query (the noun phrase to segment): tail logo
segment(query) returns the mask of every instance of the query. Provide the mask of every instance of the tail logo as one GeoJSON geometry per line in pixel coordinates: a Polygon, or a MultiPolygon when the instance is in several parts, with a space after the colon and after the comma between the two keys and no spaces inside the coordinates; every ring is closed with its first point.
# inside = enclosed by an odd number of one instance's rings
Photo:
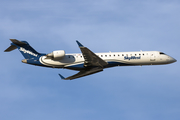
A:
{"type": "Polygon", "coordinates": [[[38,55],[32,52],[21,47],[20,48],[19,50],[23,52],[34,56],[37,57],[38,55]]]}

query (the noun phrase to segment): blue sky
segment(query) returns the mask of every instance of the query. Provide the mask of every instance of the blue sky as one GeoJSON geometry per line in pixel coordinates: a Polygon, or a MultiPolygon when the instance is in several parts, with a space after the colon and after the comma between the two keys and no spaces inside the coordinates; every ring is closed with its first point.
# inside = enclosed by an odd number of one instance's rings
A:
{"type": "Polygon", "coordinates": [[[28,41],[38,52],[49,53],[55,50],[65,50],[67,53],[80,52],[75,40],[79,40],[83,45],[95,52],[137,51],[141,50],[145,51],[154,50],[162,51],[179,60],[180,42],[179,27],[180,29],[180,2],[177,0],[140,0],[136,1],[126,0],[84,0],[33,0],[29,1],[25,0],[9,0],[7,1],[1,1],[0,8],[0,36],[1,42],[0,46],[1,56],[0,89],[0,120],[37,120],[41,119],[48,120],[50,119],[57,120],[61,119],[66,120],[97,120],[101,119],[106,120],[112,119],[117,120],[121,119],[126,120],[138,119],[139,120],[167,120],[171,119],[176,120],[180,120],[180,91],[179,84],[180,86],[179,62],[167,65],[155,66],[129,67],[118,67],[106,69],[103,72],[71,81],[64,81],[59,78],[58,73],[68,76],[77,73],[74,71],[59,69],[54,69],[32,66],[20,62],[24,58],[17,50],[7,53],[2,52],[10,45],[9,38],[14,38],[28,41]]]}

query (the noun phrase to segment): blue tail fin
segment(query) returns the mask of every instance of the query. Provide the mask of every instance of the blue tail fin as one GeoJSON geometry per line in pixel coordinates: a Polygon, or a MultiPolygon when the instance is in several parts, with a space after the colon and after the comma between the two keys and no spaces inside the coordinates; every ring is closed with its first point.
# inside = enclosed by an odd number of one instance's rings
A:
{"type": "Polygon", "coordinates": [[[13,50],[17,48],[18,48],[20,52],[21,52],[25,59],[37,58],[42,54],[39,53],[30,46],[28,42],[24,41],[20,41],[15,39],[10,39],[12,42],[10,47],[5,50],[5,52],[8,52],[13,50]]]}

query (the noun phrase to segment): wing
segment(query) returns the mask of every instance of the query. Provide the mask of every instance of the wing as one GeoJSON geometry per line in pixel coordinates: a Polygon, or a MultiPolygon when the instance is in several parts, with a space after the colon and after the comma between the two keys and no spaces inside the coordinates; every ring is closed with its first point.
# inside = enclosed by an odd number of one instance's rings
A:
{"type": "Polygon", "coordinates": [[[79,46],[79,48],[80,48],[84,58],[85,59],[84,64],[85,67],[89,67],[93,66],[102,67],[102,68],[108,64],[107,62],[103,60],[99,57],[86,47],[85,47],[78,41],[76,41],[79,46]]]}
{"type": "Polygon", "coordinates": [[[70,80],[82,77],[93,74],[99,72],[103,71],[103,68],[109,64],[107,62],[103,60],[90,50],[86,47],[83,46],[80,42],[76,41],[79,46],[79,48],[80,48],[83,55],[85,62],[84,60],[84,65],[86,69],[84,70],[79,71],[78,73],[72,76],[65,78],[60,74],[58,75],[62,78],[60,79],[66,80],[70,80]]]}
{"type": "Polygon", "coordinates": [[[94,68],[86,70],[82,70],[76,74],[72,76],[65,78],[60,74],[58,75],[62,78],[60,79],[66,80],[70,80],[82,77],[93,74],[99,72],[103,71],[103,68],[99,68],[97,67],[95,68],[94,68]]]}

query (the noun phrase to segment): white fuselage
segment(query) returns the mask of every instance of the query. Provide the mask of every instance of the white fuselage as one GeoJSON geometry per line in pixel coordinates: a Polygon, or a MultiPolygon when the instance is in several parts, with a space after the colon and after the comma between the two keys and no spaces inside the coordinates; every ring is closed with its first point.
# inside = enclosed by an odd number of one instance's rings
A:
{"type": "Polygon", "coordinates": [[[103,69],[111,67],[120,66],[134,66],[141,65],[139,66],[146,65],[156,65],[169,64],[177,61],[175,59],[169,56],[164,53],[157,51],[148,51],[128,52],[117,52],[99,53],[95,53],[90,50],[86,47],[85,47],[78,41],[76,41],[82,53],[67,54],[66,55],[64,50],[56,50],[48,54],[39,53],[31,47],[27,41],[21,41],[14,39],[10,39],[12,43],[11,42],[11,46],[6,49],[5,52],[9,52],[18,48],[21,53],[24,57],[25,59],[22,60],[23,63],[39,66],[55,68],[62,68],[80,71],[77,74],[70,76],[66,78],[64,77],[60,74],[58,75],[64,80],[70,80],[78,78],[97,73],[103,71],[103,69]]]}
{"type": "MultiPolygon", "coordinates": [[[[99,53],[94,53],[109,64],[108,65],[106,68],[109,67],[120,66],[124,66],[147,65],[156,65],[167,64],[172,63],[176,61],[175,59],[161,52],[157,51],[140,51],[136,52],[117,52],[99,53]]],[[[50,67],[59,68],[64,68],[77,70],[79,69],[83,69],[84,67],[84,59],[82,54],[80,53],[76,53],[78,54],[66,54],[65,57],[60,60],[47,59],[47,57],[46,56],[42,56],[40,59],[40,62],[46,66],[50,67]]]]}

